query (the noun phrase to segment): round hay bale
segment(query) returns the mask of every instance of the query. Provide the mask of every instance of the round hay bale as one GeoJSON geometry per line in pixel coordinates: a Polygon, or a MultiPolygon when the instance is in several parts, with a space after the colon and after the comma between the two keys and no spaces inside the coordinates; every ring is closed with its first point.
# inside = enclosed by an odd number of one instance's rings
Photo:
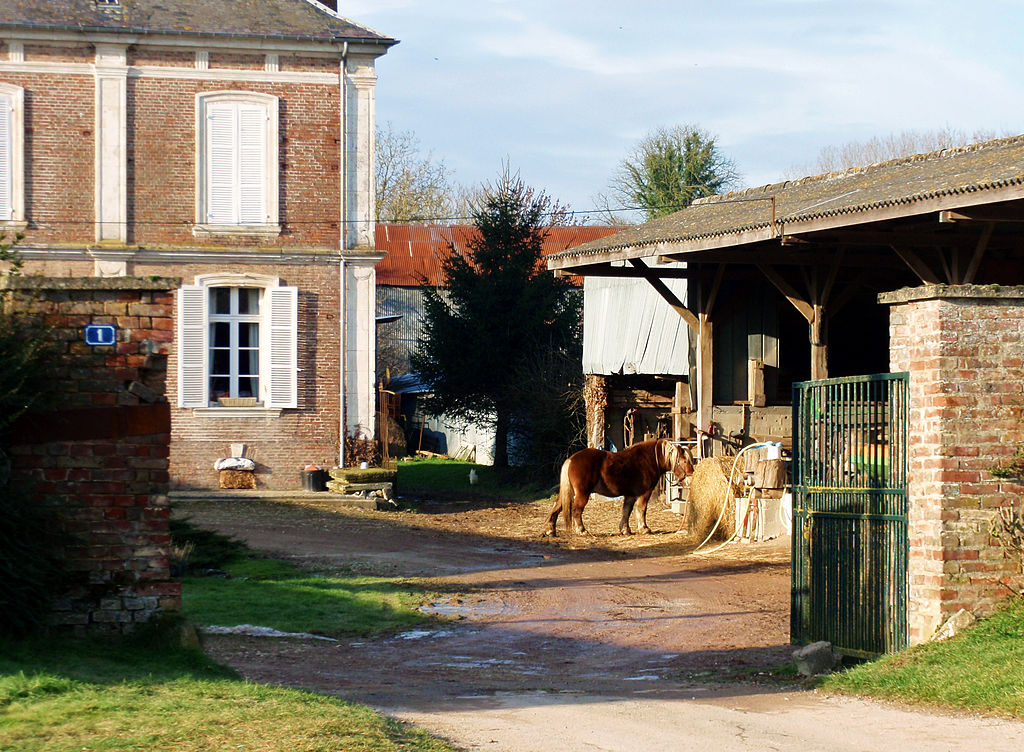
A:
{"type": "Polygon", "coordinates": [[[718,540],[726,540],[735,529],[735,497],[745,495],[741,485],[737,482],[743,479],[742,466],[737,468],[730,488],[729,477],[735,457],[715,456],[701,460],[690,480],[689,491],[687,499],[687,532],[701,541],[709,534],[721,514],[722,518],[711,539],[718,540]],[[722,514],[723,503],[727,506],[722,514]]]}

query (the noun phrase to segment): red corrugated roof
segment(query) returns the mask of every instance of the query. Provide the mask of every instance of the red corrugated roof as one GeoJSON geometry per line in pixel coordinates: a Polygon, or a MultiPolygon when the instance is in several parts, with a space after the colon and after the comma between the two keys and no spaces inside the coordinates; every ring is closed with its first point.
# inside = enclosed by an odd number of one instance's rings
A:
{"type": "MultiPolygon", "coordinates": [[[[375,246],[378,251],[387,251],[388,255],[376,266],[376,284],[412,287],[420,285],[424,279],[436,286],[441,284],[441,261],[450,254],[452,245],[459,250],[467,249],[469,239],[477,232],[473,225],[433,225],[377,224],[375,228],[375,246]]],[[[605,237],[624,228],[619,227],[586,225],[582,226],[557,226],[548,228],[542,251],[545,256],[605,237]]]]}

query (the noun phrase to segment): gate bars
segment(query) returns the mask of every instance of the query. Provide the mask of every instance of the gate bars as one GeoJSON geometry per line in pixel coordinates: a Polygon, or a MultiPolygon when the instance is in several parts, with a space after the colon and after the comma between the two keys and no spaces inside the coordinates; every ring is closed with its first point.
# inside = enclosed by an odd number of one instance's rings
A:
{"type": "Polygon", "coordinates": [[[901,650],[907,645],[908,495],[907,491],[908,373],[896,373],[793,383],[793,512],[791,618],[791,641],[797,645],[826,639],[841,653],[865,658],[901,650]]]}

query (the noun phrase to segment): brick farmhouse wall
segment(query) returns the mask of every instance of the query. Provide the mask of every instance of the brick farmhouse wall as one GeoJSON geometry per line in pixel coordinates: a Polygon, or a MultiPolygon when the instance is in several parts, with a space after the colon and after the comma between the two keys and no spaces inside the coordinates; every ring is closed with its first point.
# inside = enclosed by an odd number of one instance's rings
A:
{"type": "Polygon", "coordinates": [[[937,286],[899,290],[879,297],[890,306],[890,354],[892,371],[910,371],[909,584],[909,643],[926,641],[947,618],[962,608],[984,616],[1011,593],[999,580],[1016,574],[1016,563],[1006,560],[996,539],[989,536],[990,522],[1000,507],[1021,502],[1024,485],[992,476],[991,469],[1011,455],[1024,439],[1024,287],[937,286]]]}
{"type": "Polygon", "coordinates": [[[190,285],[202,273],[266,274],[299,288],[298,408],[279,411],[241,411],[232,416],[177,408],[177,353],[173,341],[168,349],[167,395],[172,415],[171,489],[217,488],[218,478],[212,462],[229,455],[231,443],[245,443],[262,489],[301,489],[301,469],[310,462],[329,467],[338,463],[342,428],[342,299],[339,264],[346,254],[341,245],[342,193],[352,202],[342,178],[344,129],[341,121],[343,88],[337,78],[342,61],[336,56],[281,53],[277,57],[282,77],[266,74],[267,57],[263,50],[233,53],[210,50],[208,69],[196,74],[196,51],[140,42],[128,46],[126,61],[131,71],[126,81],[127,244],[95,243],[96,105],[95,49],[91,44],[25,44],[25,64],[68,63],[82,67],[50,74],[44,68],[4,72],[1,80],[25,88],[26,231],[20,247],[28,273],[54,277],[87,277],[99,273],[99,263],[120,263],[128,276],[173,276],[190,285]],[[197,192],[196,95],[224,91],[256,92],[279,97],[279,235],[195,233],[197,192]]]}
{"type": "Polygon", "coordinates": [[[168,345],[172,336],[173,291],[179,281],[123,278],[57,279],[29,277],[7,279],[7,306],[45,329],[57,348],[59,396],[52,412],[26,417],[14,426],[10,451],[14,473],[31,481],[39,494],[53,501],[66,532],[73,536],[64,553],[77,584],[58,600],[53,623],[80,633],[124,633],[162,612],[180,609],[180,583],[170,580],[168,479],[169,414],[164,391],[168,345]],[[117,327],[116,345],[95,347],[84,343],[85,324],[111,324],[117,327]]]}

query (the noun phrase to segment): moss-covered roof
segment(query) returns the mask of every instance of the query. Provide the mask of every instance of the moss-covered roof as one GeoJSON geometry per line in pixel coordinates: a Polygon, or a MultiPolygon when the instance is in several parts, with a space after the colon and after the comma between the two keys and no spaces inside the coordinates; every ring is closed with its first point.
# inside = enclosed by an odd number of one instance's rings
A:
{"type": "Polygon", "coordinates": [[[983,192],[1024,185],[1024,135],[964,147],[933,152],[852,169],[703,198],[680,211],[548,257],[550,268],[587,262],[588,255],[607,257],[610,252],[641,249],[668,243],[684,244],[719,238],[723,245],[740,244],[751,233],[760,240],[768,230],[781,235],[829,217],[848,219],[850,224],[866,221],[883,209],[912,215],[922,210],[920,204],[930,199],[983,192]]]}
{"type": "Polygon", "coordinates": [[[36,29],[201,35],[328,41],[336,40],[353,41],[391,45],[396,41],[369,28],[340,17],[318,4],[304,0],[122,0],[106,3],[89,0],[4,0],[0,5],[0,27],[15,27],[36,29]]]}

